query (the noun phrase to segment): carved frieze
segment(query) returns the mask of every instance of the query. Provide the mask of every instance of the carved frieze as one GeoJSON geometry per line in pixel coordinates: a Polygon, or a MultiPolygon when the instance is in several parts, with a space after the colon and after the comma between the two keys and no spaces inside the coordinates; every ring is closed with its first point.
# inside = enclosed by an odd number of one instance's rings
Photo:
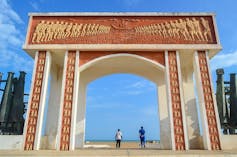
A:
{"type": "Polygon", "coordinates": [[[214,27],[212,19],[212,16],[115,16],[117,17],[109,16],[69,16],[71,17],[63,16],[33,16],[29,35],[28,44],[217,44],[216,40],[214,27]]]}
{"type": "Polygon", "coordinates": [[[37,43],[46,42],[59,39],[74,38],[76,38],[86,36],[91,36],[100,34],[105,33],[109,33],[111,27],[93,23],[88,23],[84,24],[80,23],[70,23],[62,21],[55,21],[57,22],[51,21],[46,21],[42,20],[39,24],[38,23],[33,34],[32,43],[37,43]]]}
{"type": "Polygon", "coordinates": [[[162,23],[157,23],[149,25],[135,27],[135,32],[142,35],[148,35],[146,34],[153,35],[157,35],[163,38],[176,38],[177,40],[181,39],[193,41],[197,40],[200,41],[213,41],[209,22],[202,17],[198,19],[193,17],[194,18],[189,18],[173,20],[162,23]]]}

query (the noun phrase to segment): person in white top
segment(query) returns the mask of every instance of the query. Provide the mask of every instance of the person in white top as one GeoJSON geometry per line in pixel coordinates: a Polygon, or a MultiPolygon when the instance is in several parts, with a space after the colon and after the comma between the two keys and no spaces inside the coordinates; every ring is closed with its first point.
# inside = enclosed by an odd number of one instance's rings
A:
{"type": "Polygon", "coordinates": [[[122,139],[122,132],[120,130],[119,128],[115,135],[116,144],[116,148],[120,148],[120,144],[122,139]]]}

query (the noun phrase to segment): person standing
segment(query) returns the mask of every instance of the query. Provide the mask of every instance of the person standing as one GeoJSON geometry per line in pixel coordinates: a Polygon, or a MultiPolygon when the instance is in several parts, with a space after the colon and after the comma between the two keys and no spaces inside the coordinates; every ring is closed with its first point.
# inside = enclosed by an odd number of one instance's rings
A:
{"type": "Polygon", "coordinates": [[[121,133],[120,129],[118,129],[115,135],[116,144],[116,148],[120,148],[120,144],[122,139],[122,131],[121,133]]]}
{"type": "Polygon", "coordinates": [[[139,131],[140,142],[141,148],[145,148],[145,129],[144,131],[143,126],[141,126],[141,129],[139,131]]]}

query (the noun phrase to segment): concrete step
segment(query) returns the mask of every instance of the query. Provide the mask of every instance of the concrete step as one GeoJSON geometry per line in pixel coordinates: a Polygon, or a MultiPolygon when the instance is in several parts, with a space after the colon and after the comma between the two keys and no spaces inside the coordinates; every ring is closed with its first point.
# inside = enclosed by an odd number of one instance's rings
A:
{"type": "Polygon", "coordinates": [[[206,156],[211,157],[237,157],[237,150],[223,151],[213,151],[199,150],[179,151],[164,150],[146,149],[77,149],[79,150],[71,151],[63,151],[49,150],[29,151],[22,151],[2,150],[0,152],[0,156],[18,157],[27,156],[57,156],[61,157],[65,156],[69,156],[90,157],[100,157],[104,156],[109,157],[117,156],[122,157],[164,157],[162,156],[171,157],[184,157],[182,156],[189,157],[202,157],[206,156]]]}

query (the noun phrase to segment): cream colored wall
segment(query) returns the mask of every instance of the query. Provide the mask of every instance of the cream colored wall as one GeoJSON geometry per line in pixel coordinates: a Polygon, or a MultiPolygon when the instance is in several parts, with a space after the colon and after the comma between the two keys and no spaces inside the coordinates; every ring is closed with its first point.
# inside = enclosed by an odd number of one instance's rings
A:
{"type": "Polygon", "coordinates": [[[221,144],[222,144],[221,146],[223,150],[237,150],[237,135],[221,135],[221,144]]]}
{"type": "Polygon", "coordinates": [[[208,126],[207,121],[205,105],[204,99],[203,90],[201,79],[201,76],[199,66],[199,61],[197,51],[196,51],[193,56],[193,61],[194,73],[196,84],[198,99],[198,104],[200,107],[200,113],[202,129],[203,133],[202,138],[203,136],[203,145],[204,149],[211,150],[211,146],[209,136],[208,126]]]}
{"type": "Polygon", "coordinates": [[[75,147],[78,148],[82,148],[84,146],[85,136],[85,124],[86,119],[85,115],[86,107],[86,87],[87,85],[84,80],[83,77],[80,77],[79,84],[79,93],[78,97],[79,99],[77,109],[76,125],[75,142],[75,147]]]}
{"type": "Polygon", "coordinates": [[[159,84],[157,87],[158,89],[158,100],[159,104],[158,105],[159,109],[159,113],[160,131],[160,148],[163,149],[171,149],[171,137],[170,120],[168,107],[167,102],[167,91],[166,85],[164,79],[164,76],[159,78],[163,78],[163,79],[160,79],[159,84]]]}
{"type": "Polygon", "coordinates": [[[50,91],[48,103],[48,107],[46,124],[45,129],[45,135],[44,139],[46,140],[45,143],[44,149],[56,149],[56,138],[58,126],[59,110],[60,106],[60,102],[62,83],[62,73],[63,69],[57,65],[56,64],[52,64],[50,76],[51,76],[50,85],[50,91]]]}
{"type": "Polygon", "coordinates": [[[23,135],[0,135],[0,150],[21,150],[23,146],[23,135]]]}
{"type": "Polygon", "coordinates": [[[190,149],[199,149],[203,147],[200,144],[200,134],[198,116],[198,110],[196,104],[196,97],[194,91],[193,72],[193,65],[191,64],[187,64],[187,62],[182,62],[188,60],[192,60],[192,55],[189,54],[191,53],[187,53],[183,52],[184,53],[180,53],[181,67],[182,83],[184,100],[186,116],[187,129],[188,133],[189,145],[190,149]]]}

